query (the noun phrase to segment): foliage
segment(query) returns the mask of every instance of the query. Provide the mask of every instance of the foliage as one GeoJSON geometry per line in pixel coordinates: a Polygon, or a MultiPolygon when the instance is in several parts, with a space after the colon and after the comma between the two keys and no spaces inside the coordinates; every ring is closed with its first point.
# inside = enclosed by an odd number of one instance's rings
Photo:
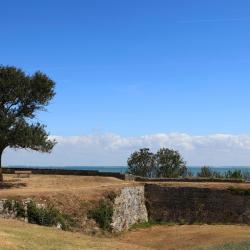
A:
{"type": "Polygon", "coordinates": [[[250,179],[250,172],[248,171],[243,171],[242,176],[243,174],[243,179],[249,181],[250,179]]]}
{"type": "Polygon", "coordinates": [[[143,149],[139,149],[139,151],[136,151],[133,153],[131,155],[128,159],[127,164],[128,162],[128,173],[139,176],[146,177],[153,177],[155,174],[155,157],[153,153],[147,148],[141,148],[143,149]]]}
{"type": "Polygon", "coordinates": [[[8,66],[0,66],[0,168],[1,166],[1,157],[2,153],[6,147],[17,148],[29,148],[33,150],[44,152],[50,152],[55,144],[55,141],[49,140],[47,132],[45,130],[45,126],[39,123],[31,123],[37,111],[43,111],[55,94],[54,90],[55,84],[50,78],[41,72],[37,72],[32,75],[27,75],[20,69],[8,66]]]}
{"type": "Polygon", "coordinates": [[[219,173],[215,171],[214,171],[209,167],[205,166],[201,168],[200,172],[197,173],[197,177],[210,178],[223,178],[223,176],[219,173]]]}
{"type": "Polygon", "coordinates": [[[143,148],[138,151],[133,152],[128,160],[128,173],[139,176],[146,177],[165,177],[174,178],[187,175],[187,168],[184,161],[178,151],[176,151],[166,148],[161,148],[155,155],[147,148],[143,148]]]}
{"type": "Polygon", "coordinates": [[[3,209],[8,211],[12,211],[13,205],[12,200],[6,200],[3,205],[3,209]]]}
{"type": "Polygon", "coordinates": [[[162,148],[155,154],[156,159],[157,177],[161,177],[176,178],[181,176],[185,176],[187,173],[187,168],[183,159],[181,156],[178,151],[176,151],[166,148],[162,148]]]}
{"type": "Polygon", "coordinates": [[[243,175],[241,171],[242,170],[228,170],[225,174],[225,178],[234,179],[243,179],[243,175]]]}
{"type": "Polygon", "coordinates": [[[23,203],[20,201],[18,201],[6,200],[3,205],[4,210],[8,211],[9,212],[14,212],[16,215],[16,217],[20,217],[24,218],[25,216],[25,209],[23,203]]]}
{"type": "Polygon", "coordinates": [[[13,208],[15,212],[17,217],[21,217],[24,218],[25,216],[25,209],[23,203],[19,201],[15,201],[14,204],[13,208]]]}
{"type": "Polygon", "coordinates": [[[246,196],[250,195],[250,189],[245,189],[234,187],[229,187],[228,190],[232,192],[234,194],[246,196]]]}
{"type": "Polygon", "coordinates": [[[64,231],[70,228],[75,223],[73,219],[68,215],[62,214],[56,209],[52,207],[44,208],[39,208],[34,202],[30,202],[27,207],[27,210],[28,222],[31,223],[46,226],[55,226],[59,223],[64,231]]]}
{"type": "Polygon", "coordinates": [[[111,230],[111,225],[113,213],[113,207],[110,201],[108,200],[102,199],[101,201],[100,199],[98,206],[94,209],[89,211],[88,216],[88,218],[94,219],[99,225],[103,230],[107,230],[107,231],[111,230]]]}

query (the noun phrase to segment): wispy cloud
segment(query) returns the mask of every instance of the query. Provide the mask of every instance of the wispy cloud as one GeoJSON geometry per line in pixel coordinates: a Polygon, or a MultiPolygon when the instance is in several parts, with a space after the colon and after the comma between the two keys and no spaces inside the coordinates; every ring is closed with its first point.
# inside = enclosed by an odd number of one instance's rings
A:
{"type": "Polygon", "coordinates": [[[43,154],[30,151],[6,149],[3,160],[5,165],[55,165],[59,166],[72,165],[125,165],[127,158],[133,151],[143,147],[149,147],[152,151],[156,151],[159,147],[169,147],[180,151],[189,165],[200,165],[204,164],[213,165],[250,165],[250,135],[241,135],[219,134],[196,136],[183,133],[163,133],[140,136],[126,137],[116,134],[109,133],[109,134],[88,135],[80,136],[52,136],[59,142],[51,154],[43,154]]]}

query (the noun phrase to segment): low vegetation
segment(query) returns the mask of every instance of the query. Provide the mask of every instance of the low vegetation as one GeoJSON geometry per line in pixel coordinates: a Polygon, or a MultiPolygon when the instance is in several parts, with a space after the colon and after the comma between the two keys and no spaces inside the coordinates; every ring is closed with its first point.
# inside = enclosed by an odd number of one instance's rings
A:
{"type": "Polygon", "coordinates": [[[250,195],[250,189],[247,189],[235,187],[231,186],[233,187],[229,187],[228,190],[232,192],[234,194],[241,195],[245,196],[250,195]]]}
{"type": "Polygon", "coordinates": [[[197,177],[208,178],[221,178],[228,179],[241,180],[246,179],[244,180],[249,180],[249,174],[248,172],[244,172],[238,169],[233,170],[229,170],[224,173],[221,173],[212,169],[212,168],[205,166],[203,167],[202,167],[200,171],[197,173],[197,177]]]}
{"type": "Polygon", "coordinates": [[[108,196],[106,199],[101,199],[96,207],[89,211],[88,214],[88,218],[93,219],[97,222],[101,229],[102,229],[105,231],[111,231],[112,227],[111,227],[113,212],[113,202],[111,198],[110,200],[108,196]]]}
{"type": "Polygon", "coordinates": [[[70,215],[64,214],[60,212],[55,208],[51,206],[47,207],[41,207],[37,206],[35,202],[31,201],[27,204],[27,208],[25,209],[23,202],[16,200],[17,201],[11,200],[6,200],[3,206],[5,211],[10,214],[14,213],[16,217],[21,218],[27,218],[27,219],[29,223],[41,225],[46,226],[57,226],[64,230],[70,230],[74,225],[75,227],[75,222],[74,220],[70,215]]]}
{"type": "Polygon", "coordinates": [[[214,246],[206,248],[204,248],[200,247],[195,249],[196,250],[249,250],[250,248],[250,241],[244,241],[240,242],[226,243],[225,244],[214,246]]]}
{"type": "Polygon", "coordinates": [[[14,220],[8,220],[0,219],[0,250],[62,250],[82,250],[97,249],[108,250],[113,249],[126,250],[130,250],[148,249],[134,244],[121,242],[117,239],[101,237],[93,237],[78,233],[75,233],[58,230],[54,228],[39,226],[25,223],[20,221],[14,220]]]}
{"type": "Polygon", "coordinates": [[[30,202],[27,206],[27,214],[28,222],[31,223],[46,226],[58,226],[64,230],[68,230],[73,226],[75,225],[75,222],[73,218],[69,215],[61,213],[55,208],[53,207],[47,207],[49,208],[43,207],[38,207],[34,202],[30,202]]]}

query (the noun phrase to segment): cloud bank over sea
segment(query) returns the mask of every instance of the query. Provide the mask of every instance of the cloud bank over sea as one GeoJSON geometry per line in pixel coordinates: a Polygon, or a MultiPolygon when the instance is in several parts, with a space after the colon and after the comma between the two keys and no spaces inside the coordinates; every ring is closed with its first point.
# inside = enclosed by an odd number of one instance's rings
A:
{"type": "Polygon", "coordinates": [[[75,136],[51,136],[51,138],[55,138],[58,143],[51,154],[44,154],[35,152],[30,150],[12,149],[7,148],[3,155],[3,165],[21,165],[44,166],[109,166],[114,165],[118,166],[125,165],[128,157],[133,151],[143,147],[148,147],[154,152],[161,147],[166,147],[178,150],[182,154],[188,165],[233,166],[250,166],[250,134],[242,135],[220,134],[204,135],[200,136],[181,133],[162,133],[139,136],[127,137],[117,134],[107,133],[105,134],[75,136]]]}

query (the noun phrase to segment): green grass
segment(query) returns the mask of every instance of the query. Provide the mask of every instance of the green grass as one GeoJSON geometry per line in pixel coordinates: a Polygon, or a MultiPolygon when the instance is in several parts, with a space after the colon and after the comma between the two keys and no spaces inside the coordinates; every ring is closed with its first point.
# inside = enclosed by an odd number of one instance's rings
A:
{"type": "Polygon", "coordinates": [[[213,246],[208,248],[204,248],[200,247],[195,249],[196,250],[250,250],[250,241],[241,241],[243,242],[233,243],[226,243],[222,245],[213,246]]]}
{"type": "Polygon", "coordinates": [[[250,189],[245,189],[233,187],[229,187],[228,190],[232,192],[233,194],[245,196],[250,195],[250,189]]]}
{"type": "Polygon", "coordinates": [[[77,233],[66,232],[53,228],[34,225],[22,222],[21,221],[7,220],[0,219],[0,250],[67,250],[76,250],[101,249],[105,250],[114,249],[124,250],[133,249],[142,249],[137,246],[132,244],[119,242],[112,238],[92,237],[77,233]]]}

